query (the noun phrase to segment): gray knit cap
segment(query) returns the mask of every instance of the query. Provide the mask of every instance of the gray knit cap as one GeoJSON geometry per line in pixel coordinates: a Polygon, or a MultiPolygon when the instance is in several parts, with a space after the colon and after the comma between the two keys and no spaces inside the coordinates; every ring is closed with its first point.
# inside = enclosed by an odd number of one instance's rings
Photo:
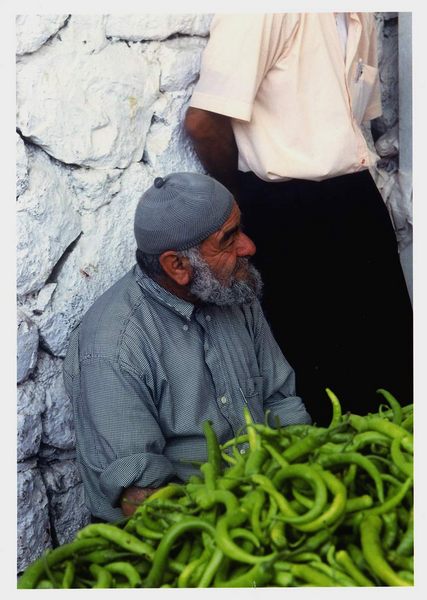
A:
{"type": "Polygon", "coordinates": [[[160,254],[167,250],[184,250],[197,245],[221,227],[229,217],[233,206],[233,196],[224,186],[211,177],[200,173],[173,173],[163,178],[159,177],[154,180],[154,184],[144,193],[138,203],[135,214],[134,229],[137,246],[142,252],[149,254],[160,254]]]}

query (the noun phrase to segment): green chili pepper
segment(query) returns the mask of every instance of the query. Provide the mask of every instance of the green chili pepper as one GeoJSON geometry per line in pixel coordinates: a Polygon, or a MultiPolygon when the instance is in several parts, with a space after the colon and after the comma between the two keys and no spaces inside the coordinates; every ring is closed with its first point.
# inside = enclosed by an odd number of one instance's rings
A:
{"type": "Polygon", "coordinates": [[[321,514],[327,502],[327,489],[325,483],[319,473],[311,467],[301,464],[296,464],[284,467],[279,470],[273,479],[273,484],[277,489],[285,479],[292,478],[302,479],[311,486],[314,494],[313,504],[309,510],[302,515],[295,515],[288,516],[285,512],[286,521],[295,525],[300,524],[308,523],[321,514]]]}
{"type": "Polygon", "coordinates": [[[365,417],[362,417],[358,415],[350,415],[349,422],[356,430],[361,431],[373,430],[386,435],[391,438],[402,437],[402,444],[404,448],[413,453],[413,436],[400,426],[383,418],[373,415],[369,415],[365,417]]]}
{"type": "Polygon", "coordinates": [[[366,457],[361,454],[354,452],[342,452],[341,454],[333,455],[320,455],[317,460],[318,464],[326,468],[337,465],[348,464],[355,464],[366,471],[374,481],[378,497],[381,503],[384,501],[384,493],[383,484],[378,470],[372,462],[366,457]]]}
{"type": "Polygon", "coordinates": [[[216,504],[220,503],[225,505],[227,513],[231,513],[237,509],[239,505],[237,498],[230,490],[217,490],[211,491],[207,489],[200,489],[194,496],[195,500],[200,507],[206,510],[210,509],[216,504]]]}
{"type": "Polygon", "coordinates": [[[216,580],[214,584],[215,587],[233,588],[258,587],[262,587],[270,581],[273,574],[273,561],[265,561],[255,565],[244,573],[238,576],[228,580],[216,580]]]}
{"type": "Polygon", "coordinates": [[[367,563],[374,573],[385,583],[391,586],[408,586],[409,584],[406,580],[400,577],[390,566],[385,560],[380,539],[380,535],[382,524],[381,518],[373,513],[365,516],[360,526],[362,552],[367,563]]]}
{"type": "Polygon", "coordinates": [[[198,588],[205,588],[209,587],[213,579],[224,556],[222,551],[220,549],[216,548],[213,553],[197,585],[198,588]]]}
{"type": "Polygon", "coordinates": [[[371,507],[373,504],[373,498],[369,495],[365,494],[365,495],[349,498],[347,499],[346,506],[346,513],[352,513],[357,511],[361,511],[371,507]]]}
{"type": "Polygon", "coordinates": [[[305,564],[300,564],[296,563],[290,565],[290,571],[293,576],[313,585],[323,587],[336,587],[336,581],[330,576],[320,572],[312,566],[305,564]]]}
{"type": "Polygon", "coordinates": [[[252,427],[253,423],[253,419],[247,406],[243,406],[243,414],[244,418],[247,428],[248,439],[249,445],[251,451],[255,451],[259,447],[260,443],[256,430],[252,427]]]}
{"type": "Polygon", "coordinates": [[[52,589],[54,588],[54,584],[49,580],[45,579],[43,579],[37,584],[36,589],[52,589]]]}
{"type": "Polygon", "coordinates": [[[297,554],[296,554],[292,557],[293,562],[307,562],[320,561],[321,559],[319,555],[312,552],[301,552],[297,554]]]}
{"type": "Polygon", "coordinates": [[[70,560],[65,561],[65,569],[62,581],[62,585],[60,586],[64,589],[68,589],[71,588],[73,583],[75,572],[75,567],[74,563],[70,560]]]}
{"type": "Polygon", "coordinates": [[[398,576],[407,581],[410,586],[414,585],[414,576],[413,571],[404,570],[400,570],[399,572],[398,570],[398,576]]]}
{"type": "Polygon", "coordinates": [[[399,544],[396,549],[396,552],[401,555],[408,555],[413,552],[414,540],[414,514],[413,509],[411,509],[407,521],[407,528],[401,539],[399,544]]]}
{"type": "Polygon", "coordinates": [[[200,469],[204,476],[204,489],[211,491],[215,490],[216,486],[216,469],[212,463],[208,462],[201,465],[200,469]]]}
{"type": "Polygon", "coordinates": [[[395,510],[382,514],[382,518],[384,526],[384,529],[382,537],[382,544],[385,549],[390,549],[394,544],[396,540],[398,533],[398,527],[397,514],[395,510]]]}
{"type": "Polygon", "coordinates": [[[248,432],[244,434],[240,435],[228,440],[219,446],[223,450],[224,450],[230,447],[233,447],[240,444],[247,443],[249,440],[248,432]]]}
{"type": "Polygon", "coordinates": [[[259,472],[269,455],[268,451],[263,447],[259,447],[251,451],[246,462],[244,472],[245,476],[251,476],[251,475],[259,472]]]}
{"type": "Polygon", "coordinates": [[[208,463],[212,465],[214,478],[216,479],[220,471],[221,465],[221,453],[220,448],[217,437],[213,428],[211,421],[205,421],[203,424],[203,429],[206,441],[207,447],[207,451],[208,463]]]}
{"type": "Polygon", "coordinates": [[[324,563],[321,561],[315,561],[310,563],[311,567],[316,570],[319,571],[329,577],[333,580],[335,585],[346,587],[352,587],[356,586],[355,580],[346,573],[340,569],[334,566],[334,567],[324,563]]]}
{"type": "Polygon", "coordinates": [[[289,587],[292,585],[293,581],[293,575],[289,572],[279,571],[274,574],[274,576],[273,581],[274,585],[281,587],[289,587]]]}
{"type": "Polygon", "coordinates": [[[373,444],[381,444],[385,446],[390,446],[391,441],[389,436],[387,436],[376,431],[363,431],[355,435],[349,444],[347,450],[350,451],[357,451],[363,448],[368,445],[373,444]]]}
{"type": "Polygon", "coordinates": [[[327,387],[325,390],[331,402],[332,406],[332,418],[328,428],[336,427],[341,422],[342,416],[342,412],[340,403],[336,395],[327,387]]]}
{"type": "Polygon", "coordinates": [[[217,479],[217,485],[218,489],[232,490],[234,488],[238,486],[244,473],[245,463],[243,457],[239,454],[239,461],[234,465],[226,470],[222,476],[217,479]]]}
{"type": "Polygon", "coordinates": [[[189,583],[196,569],[201,565],[207,563],[209,552],[205,549],[202,554],[197,558],[189,561],[180,574],[177,581],[177,587],[182,588],[189,587],[189,583]]]}
{"type": "Polygon", "coordinates": [[[400,426],[402,419],[402,409],[399,402],[397,400],[391,393],[384,389],[381,388],[375,391],[380,394],[385,398],[392,410],[393,414],[392,422],[400,426]]]}
{"type": "Polygon", "coordinates": [[[114,575],[119,574],[126,578],[129,584],[129,586],[133,588],[140,587],[142,582],[141,578],[138,572],[133,565],[128,562],[121,561],[117,561],[106,565],[104,567],[108,572],[114,575]]]}
{"type": "Polygon", "coordinates": [[[288,545],[288,541],[285,534],[285,522],[280,520],[275,520],[272,524],[270,530],[270,538],[274,546],[280,549],[284,548],[288,545]]]}
{"type": "Polygon", "coordinates": [[[403,440],[400,436],[393,439],[390,447],[390,451],[392,459],[394,463],[406,476],[411,477],[413,476],[413,464],[404,458],[404,456],[401,450],[401,444],[403,440]]]}
{"type": "Polygon", "coordinates": [[[166,532],[157,549],[154,555],[151,569],[144,583],[144,587],[158,587],[161,582],[165,565],[172,546],[178,537],[189,531],[201,530],[209,533],[212,537],[215,536],[215,530],[213,526],[203,519],[192,517],[183,517],[182,521],[175,524],[166,532]]]}
{"type": "Polygon", "coordinates": [[[126,531],[120,529],[111,524],[103,523],[93,523],[80,530],[76,535],[76,539],[83,539],[87,537],[100,536],[114,543],[119,546],[138,555],[145,556],[152,558],[154,554],[153,547],[126,531]]]}
{"type": "Polygon", "coordinates": [[[312,432],[304,438],[300,439],[283,451],[282,456],[287,462],[291,463],[301,458],[323,444],[328,439],[329,431],[315,428],[314,427],[312,432]]]}
{"type": "MultiPolygon", "coordinates": [[[[219,517],[216,528],[216,542],[219,549],[227,556],[237,561],[251,564],[255,564],[269,560],[276,556],[276,553],[260,556],[256,556],[244,551],[244,550],[234,543],[229,534],[228,529],[231,519],[235,520],[237,512],[232,515],[219,517]]],[[[245,518],[247,518],[247,514],[246,512],[245,518]]]]}
{"type": "Polygon", "coordinates": [[[381,515],[386,513],[397,506],[401,502],[412,485],[412,478],[408,478],[404,484],[400,488],[396,494],[388,499],[380,505],[369,508],[364,512],[364,516],[368,515],[381,515]]]}
{"type": "Polygon", "coordinates": [[[350,576],[358,586],[375,586],[374,582],[364,575],[364,574],[353,561],[349,553],[345,550],[340,550],[336,551],[335,557],[336,561],[350,576]]]}
{"type": "Polygon", "coordinates": [[[410,414],[402,421],[401,426],[407,431],[412,433],[413,429],[413,414],[410,414]]]}
{"type": "Polygon", "coordinates": [[[414,572],[414,560],[413,556],[403,556],[392,550],[389,550],[386,555],[387,561],[397,568],[414,572]]]}
{"type": "Polygon", "coordinates": [[[82,554],[79,554],[79,560],[86,562],[101,564],[111,562],[120,558],[129,557],[133,556],[131,552],[118,552],[117,549],[109,548],[105,548],[98,550],[94,550],[90,552],[82,554]]]}
{"type": "Polygon", "coordinates": [[[17,589],[33,589],[39,579],[45,571],[45,567],[46,561],[49,567],[57,564],[70,557],[82,550],[87,549],[101,548],[106,545],[106,540],[98,537],[76,540],[72,542],[58,547],[31,563],[20,577],[17,584],[17,589]]]}
{"type": "Polygon", "coordinates": [[[329,490],[334,496],[330,506],[323,513],[313,520],[308,523],[295,525],[299,530],[306,532],[313,532],[321,528],[328,527],[338,520],[344,513],[347,499],[347,492],[346,488],[339,479],[329,472],[324,470],[319,467],[318,471],[324,482],[329,490]]]}
{"type": "Polygon", "coordinates": [[[112,587],[112,583],[113,579],[111,574],[103,567],[99,565],[95,564],[89,565],[89,570],[96,580],[92,586],[94,588],[108,588],[112,587]]]}
{"type": "Polygon", "coordinates": [[[355,463],[351,463],[343,476],[342,480],[344,485],[349,489],[352,488],[354,482],[356,478],[357,472],[357,466],[355,463]]]}
{"type": "Polygon", "coordinates": [[[270,444],[266,442],[263,440],[262,442],[263,446],[280,467],[286,467],[289,463],[285,460],[280,452],[270,444]]]}

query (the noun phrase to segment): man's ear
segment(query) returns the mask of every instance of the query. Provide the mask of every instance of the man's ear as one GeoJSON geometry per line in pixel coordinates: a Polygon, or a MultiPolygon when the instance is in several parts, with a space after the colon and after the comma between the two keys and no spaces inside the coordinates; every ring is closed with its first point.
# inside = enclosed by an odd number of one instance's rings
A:
{"type": "Polygon", "coordinates": [[[185,257],[180,256],[176,251],[169,250],[161,254],[159,258],[160,263],[165,273],[174,281],[179,285],[184,286],[188,285],[191,279],[192,269],[189,260],[185,257]]]}

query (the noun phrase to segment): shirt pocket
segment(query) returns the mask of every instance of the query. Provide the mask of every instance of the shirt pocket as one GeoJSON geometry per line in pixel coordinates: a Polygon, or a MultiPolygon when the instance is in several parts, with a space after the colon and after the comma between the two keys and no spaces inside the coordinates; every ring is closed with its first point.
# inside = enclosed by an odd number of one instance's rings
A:
{"type": "Polygon", "coordinates": [[[259,376],[255,377],[248,377],[241,382],[242,387],[241,391],[243,394],[243,400],[248,407],[252,418],[254,422],[264,422],[263,395],[263,377],[259,376]]]}
{"type": "Polygon", "coordinates": [[[351,95],[353,116],[359,125],[362,121],[365,113],[370,104],[378,77],[378,68],[362,63],[357,63],[355,74],[352,78],[351,95]]]}

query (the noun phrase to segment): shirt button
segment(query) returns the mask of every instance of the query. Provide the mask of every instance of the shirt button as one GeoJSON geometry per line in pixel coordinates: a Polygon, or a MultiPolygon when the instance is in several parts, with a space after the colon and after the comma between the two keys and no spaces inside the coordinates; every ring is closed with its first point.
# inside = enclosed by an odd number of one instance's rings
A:
{"type": "Polygon", "coordinates": [[[220,401],[222,404],[226,404],[227,402],[227,398],[226,396],[222,396],[220,399],[220,401]]]}
{"type": "Polygon", "coordinates": [[[206,352],[209,348],[209,345],[206,341],[204,344],[204,349],[206,352]]]}
{"type": "Polygon", "coordinates": [[[183,326],[183,330],[186,331],[189,329],[188,325],[186,324],[184,325],[183,326]]]}
{"type": "Polygon", "coordinates": [[[366,161],[365,159],[362,159],[361,162],[362,165],[364,165],[366,161]]]}
{"type": "Polygon", "coordinates": [[[210,315],[206,315],[206,321],[210,322],[211,320],[211,316],[210,315]]]}

